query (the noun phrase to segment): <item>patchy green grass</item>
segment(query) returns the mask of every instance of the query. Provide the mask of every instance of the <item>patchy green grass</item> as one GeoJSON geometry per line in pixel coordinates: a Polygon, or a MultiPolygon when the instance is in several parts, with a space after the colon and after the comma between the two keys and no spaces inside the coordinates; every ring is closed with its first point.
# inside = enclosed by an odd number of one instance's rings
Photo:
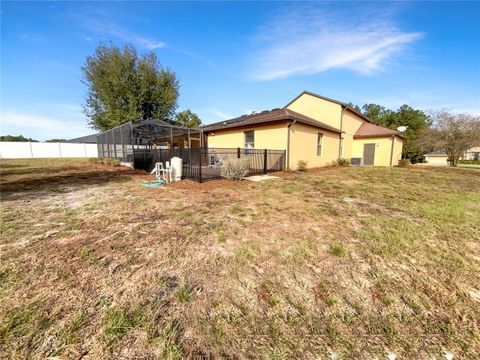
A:
{"type": "Polygon", "coordinates": [[[346,251],[345,247],[341,244],[335,244],[333,245],[332,245],[330,250],[333,255],[342,257],[346,255],[346,251]]]}
{"type": "Polygon", "coordinates": [[[104,334],[107,339],[117,339],[121,337],[126,334],[129,330],[133,328],[135,324],[135,315],[129,309],[108,309],[105,314],[104,323],[104,334]]]}
{"type": "Polygon", "coordinates": [[[2,194],[0,256],[0,358],[152,358],[173,359],[203,357],[294,359],[298,358],[330,358],[334,352],[339,358],[385,358],[388,352],[407,359],[442,358],[447,350],[460,359],[479,359],[480,270],[480,172],[471,169],[429,168],[336,168],[316,170],[261,183],[214,182],[150,189],[139,186],[145,175],[119,167],[115,168],[72,159],[50,160],[0,160],[2,194]]]}
{"type": "Polygon", "coordinates": [[[179,287],[175,293],[175,297],[179,303],[187,303],[191,301],[193,296],[193,288],[187,285],[183,285],[179,287]]]}
{"type": "Polygon", "coordinates": [[[480,165],[478,164],[458,164],[458,167],[461,168],[480,169],[480,165]]]}

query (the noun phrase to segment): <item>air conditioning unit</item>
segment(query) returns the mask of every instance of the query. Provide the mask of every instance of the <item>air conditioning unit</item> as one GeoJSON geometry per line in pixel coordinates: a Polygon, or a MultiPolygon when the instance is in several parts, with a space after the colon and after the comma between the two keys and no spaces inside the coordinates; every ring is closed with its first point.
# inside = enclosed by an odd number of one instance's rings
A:
{"type": "Polygon", "coordinates": [[[363,158],[357,157],[352,157],[351,160],[351,165],[354,166],[362,166],[363,164],[363,158]]]}

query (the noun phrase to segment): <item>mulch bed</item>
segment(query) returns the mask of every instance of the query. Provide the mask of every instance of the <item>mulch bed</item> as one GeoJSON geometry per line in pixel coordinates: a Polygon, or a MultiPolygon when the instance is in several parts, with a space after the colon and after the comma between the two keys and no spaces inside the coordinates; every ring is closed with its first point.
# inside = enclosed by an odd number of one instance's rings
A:
{"type": "MultiPolygon", "coordinates": [[[[239,186],[250,186],[255,183],[247,180],[238,181],[234,181],[220,178],[218,179],[205,180],[201,183],[193,180],[188,179],[184,179],[180,181],[170,183],[165,185],[165,187],[175,189],[181,189],[188,190],[192,189],[197,190],[212,190],[224,187],[239,186]]],[[[282,178],[290,177],[302,175],[302,172],[290,171],[280,171],[276,172],[272,172],[267,174],[271,176],[276,176],[282,178]]],[[[150,181],[155,178],[151,175],[139,169],[135,177],[142,180],[146,180],[150,181]]],[[[316,172],[317,169],[312,169],[312,172],[316,172]]]]}
{"type": "Polygon", "coordinates": [[[217,189],[222,187],[237,186],[248,186],[252,184],[252,182],[245,180],[239,181],[235,181],[223,179],[214,179],[202,182],[202,183],[187,179],[165,185],[170,188],[191,190],[189,189],[204,190],[212,190],[217,189]]]}

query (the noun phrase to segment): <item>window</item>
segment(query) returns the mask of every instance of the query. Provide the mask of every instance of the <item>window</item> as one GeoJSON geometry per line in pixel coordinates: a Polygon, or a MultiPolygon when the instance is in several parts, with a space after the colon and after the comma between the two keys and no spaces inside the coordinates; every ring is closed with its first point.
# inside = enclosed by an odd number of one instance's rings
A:
{"type": "Polygon", "coordinates": [[[254,149],[254,131],[246,131],[245,133],[244,131],[245,137],[245,149],[254,149]]]}
{"type": "Polygon", "coordinates": [[[318,133],[317,142],[317,156],[321,156],[322,154],[322,143],[323,135],[322,133],[318,133]]]}

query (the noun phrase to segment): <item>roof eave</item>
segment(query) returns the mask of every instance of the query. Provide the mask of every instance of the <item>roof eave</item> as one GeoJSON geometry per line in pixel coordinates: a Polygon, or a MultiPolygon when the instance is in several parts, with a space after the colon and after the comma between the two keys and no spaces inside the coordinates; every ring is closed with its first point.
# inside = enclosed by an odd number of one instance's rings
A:
{"type": "Polygon", "coordinates": [[[322,126],[322,124],[315,124],[313,119],[311,123],[303,119],[291,115],[285,114],[287,115],[280,116],[273,118],[263,120],[252,123],[243,124],[239,122],[238,123],[228,124],[224,126],[219,125],[211,128],[203,128],[203,131],[213,131],[245,126],[254,125],[284,120],[285,121],[290,120],[294,121],[329,131],[339,133],[345,133],[338,129],[333,128],[325,126],[322,126]]]}
{"type": "Polygon", "coordinates": [[[396,134],[387,133],[383,134],[374,134],[356,135],[354,133],[353,138],[367,138],[384,137],[390,137],[395,136],[403,139],[407,138],[402,134],[396,134]]]}

